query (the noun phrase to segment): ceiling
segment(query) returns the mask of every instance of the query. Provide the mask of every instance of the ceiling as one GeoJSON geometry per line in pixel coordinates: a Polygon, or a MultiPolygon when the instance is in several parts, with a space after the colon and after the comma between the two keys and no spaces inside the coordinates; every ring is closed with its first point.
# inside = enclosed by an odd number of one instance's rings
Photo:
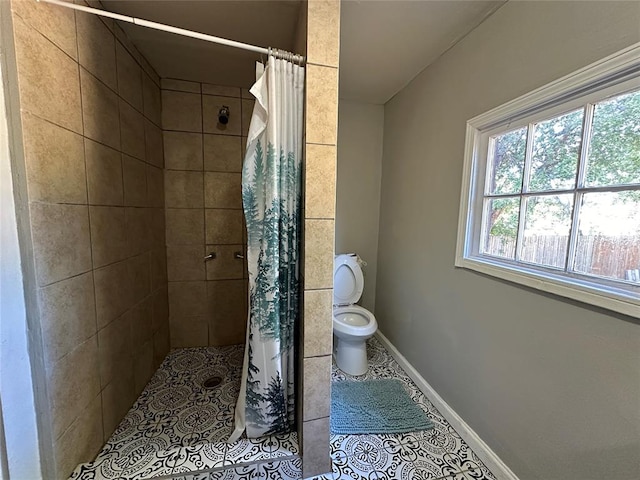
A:
{"type": "MultiPolygon", "coordinates": [[[[212,0],[205,1],[181,0],[101,0],[106,10],[122,14],[263,47],[269,46],[292,51],[301,2],[297,0],[244,0],[240,1],[212,0]]],[[[131,40],[153,66],[161,77],[178,78],[217,84],[250,87],[255,79],[255,61],[261,58],[259,54],[143,27],[124,22],[119,23],[131,40]]]]}
{"type": "Polygon", "coordinates": [[[430,0],[416,1],[396,0],[374,1],[351,0],[342,2],[341,9],[340,98],[378,104],[384,104],[406,85],[420,72],[490,15],[506,1],[484,1],[480,0],[464,1],[449,0],[437,1],[430,0]]]}
{"type": "MultiPolygon", "coordinates": [[[[343,0],[341,8],[340,98],[372,103],[383,104],[405,86],[421,71],[490,15],[506,1],[464,0],[343,0]]],[[[264,47],[268,46],[293,51],[301,0],[215,0],[204,1],[182,0],[101,0],[106,9],[114,12],[264,47]]],[[[255,62],[261,55],[121,22],[123,28],[133,42],[154,67],[161,77],[179,78],[224,85],[251,86],[255,77],[255,62]]]]}

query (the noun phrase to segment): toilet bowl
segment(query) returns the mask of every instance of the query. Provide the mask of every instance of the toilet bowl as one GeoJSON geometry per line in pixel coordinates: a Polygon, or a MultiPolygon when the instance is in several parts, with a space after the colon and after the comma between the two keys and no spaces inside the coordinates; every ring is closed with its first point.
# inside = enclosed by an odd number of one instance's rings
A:
{"type": "Polygon", "coordinates": [[[368,366],[366,347],[366,340],[372,336],[377,331],[377,323],[373,314],[366,309],[355,304],[360,299],[364,284],[362,271],[355,254],[343,254],[335,257],[334,266],[334,301],[333,316],[334,354],[338,368],[351,375],[362,375],[367,372],[368,366]]]}

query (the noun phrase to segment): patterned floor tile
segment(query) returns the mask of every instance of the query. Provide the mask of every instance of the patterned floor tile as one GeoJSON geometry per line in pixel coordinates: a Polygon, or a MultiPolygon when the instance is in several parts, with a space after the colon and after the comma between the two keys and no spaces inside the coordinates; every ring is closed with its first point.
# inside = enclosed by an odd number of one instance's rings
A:
{"type": "MultiPolygon", "coordinates": [[[[487,467],[481,461],[475,454],[465,441],[458,436],[459,440],[457,441],[459,442],[455,451],[454,452],[459,458],[461,462],[465,462],[466,464],[471,465],[468,469],[479,468],[483,468],[488,471],[487,467]]],[[[453,431],[452,427],[449,428],[453,431]]]]}
{"type": "Polygon", "coordinates": [[[212,475],[209,471],[204,473],[197,473],[193,474],[189,473],[188,474],[173,476],[172,474],[172,480],[210,480],[212,475]]]}
{"type": "Polygon", "coordinates": [[[376,469],[377,480],[395,480],[400,479],[425,480],[440,479],[441,470],[435,465],[427,459],[419,459],[411,462],[405,461],[397,461],[393,462],[384,470],[376,469]]]}
{"type": "MultiPolygon", "coordinates": [[[[228,447],[225,441],[233,431],[235,405],[240,388],[244,346],[237,345],[226,347],[206,347],[181,349],[170,352],[114,433],[93,462],[79,466],[73,473],[73,479],[122,479],[133,480],[168,475],[188,475],[192,472],[223,468],[228,447]],[[219,376],[222,380],[220,385],[210,389],[204,387],[204,381],[213,376],[219,376]]],[[[246,451],[246,444],[235,445],[235,451],[242,450],[241,461],[250,463],[298,454],[296,435],[268,436],[253,443],[253,447],[246,451]]],[[[202,478],[266,478],[268,472],[253,466],[243,466],[230,473],[211,472],[202,478]]],[[[274,462],[290,476],[295,479],[295,469],[284,462],[274,462]]]]}
{"type": "Polygon", "coordinates": [[[371,470],[376,471],[385,471],[396,462],[393,454],[391,454],[383,449],[375,449],[367,448],[373,445],[371,444],[362,443],[355,454],[347,458],[348,462],[351,466],[355,467],[362,471],[367,471],[371,470]]]}
{"type": "Polygon", "coordinates": [[[377,339],[371,338],[367,344],[369,371],[363,376],[351,376],[339,370],[334,362],[332,370],[332,381],[358,381],[383,378],[395,378],[401,380],[410,396],[427,414],[434,424],[434,428],[424,431],[391,435],[331,435],[330,452],[335,463],[344,469],[355,468],[359,473],[340,472],[349,478],[412,479],[437,479],[463,475],[452,480],[468,480],[464,475],[479,475],[479,479],[494,479],[493,475],[477,457],[460,436],[437,410],[377,339]],[[374,470],[367,469],[369,464],[374,470]]]}
{"type": "Polygon", "coordinates": [[[301,459],[296,457],[292,459],[272,462],[266,462],[261,464],[261,478],[272,480],[300,480],[302,477],[302,463],[301,459]]]}
{"type": "Polygon", "coordinates": [[[198,445],[174,449],[171,463],[172,469],[172,474],[185,473],[222,467],[224,463],[224,459],[226,448],[226,444],[201,444],[198,445]]]}
{"type": "Polygon", "coordinates": [[[365,455],[369,452],[382,449],[383,445],[382,439],[376,435],[332,435],[330,441],[330,450],[331,456],[340,459],[349,458],[357,455],[361,456],[365,455]]]}
{"type": "Polygon", "coordinates": [[[486,470],[486,472],[481,469],[473,469],[453,475],[442,480],[496,480],[495,476],[486,470]]]}
{"type": "Polygon", "coordinates": [[[163,453],[154,449],[147,441],[147,439],[138,439],[123,446],[119,449],[111,452],[107,455],[95,461],[92,466],[91,471],[95,472],[96,478],[115,479],[126,478],[130,480],[134,480],[143,479],[165,474],[170,474],[172,469],[163,465],[162,459],[158,456],[163,453]]]}
{"type": "MultiPolygon", "coordinates": [[[[357,459],[349,458],[334,458],[332,464],[333,478],[336,480],[350,479],[351,480],[377,480],[375,469],[372,465],[357,459]]],[[[323,478],[328,478],[328,476],[324,476],[323,478]]]]}
{"type": "Polygon", "coordinates": [[[253,480],[266,478],[263,470],[260,464],[248,464],[216,471],[187,474],[182,475],[180,474],[170,476],[172,480],[253,480]]]}
{"type": "Polygon", "coordinates": [[[103,447],[96,458],[99,459],[125,448],[127,444],[134,442],[141,443],[146,443],[146,440],[152,436],[150,429],[153,425],[149,420],[145,418],[140,412],[129,412],[116,429],[108,441],[103,447]]]}
{"type": "MultiPolygon", "coordinates": [[[[300,480],[302,467],[296,435],[276,435],[255,439],[243,439],[233,444],[223,443],[233,430],[235,404],[239,390],[243,351],[241,346],[181,349],[170,353],[129,412],[100,453],[95,462],[78,466],[71,478],[77,480],[126,478],[132,480],[167,475],[176,480],[300,480]],[[203,388],[204,381],[211,376],[221,376],[222,384],[212,389],[203,388]]],[[[431,430],[391,435],[331,435],[332,473],[319,476],[313,480],[345,479],[352,480],[495,480],[495,477],[413,382],[376,338],[368,340],[369,371],[363,376],[346,375],[333,364],[332,381],[396,378],[402,381],[410,396],[427,414],[434,424],[431,430]]]]}
{"type": "Polygon", "coordinates": [[[424,432],[413,432],[409,433],[391,435],[391,434],[380,435],[383,450],[392,455],[397,460],[405,462],[413,462],[431,455],[435,456],[444,454],[444,451],[434,451],[430,448],[426,448],[425,441],[424,432]]]}
{"type": "MultiPolygon", "coordinates": [[[[457,432],[449,425],[442,425],[434,422],[434,428],[420,433],[422,445],[429,452],[437,455],[441,455],[447,452],[455,452],[459,453],[463,445],[466,445],[457,432]]],[[[463,456],[467,459],[467,454],[463,456]]]]}
{"type": "Polygon", "coordinates": [[[242,465],[232,468],[228,468],[211,474],[208,480],[249,480],[264,479],[261,465],[257,464],[251,464],[247,465],[242,465]]]}
{"type": "Polygon", "coordinates": [[[295,455],[299,453],[297,442],[297,436],[294,432],[290,434],[281,434],[253,439],[242,438],[236,442],[228,445],[225,461],[225,465],[231,465],[250,461],[270,459],[295,455]]]}
{"type": "Polygon", "coordinates": [[[474,462],[479,465],[480,468],[485,476],[489,479],[495,480],[495,476],[493,474],[489,469],[476,454],[476,453],[471,450],[471,456],[474,462]]]}
{"type": "Polygon", "coordinates": [[[173,384],[167,385],[163,388],[156,389],[152,392],[143,392],[139,402],[133,407],[139,410],[153,412],[178,411],[189,405],[189,401],[192,394],[191,388],[186,384],[177,382],[173,384]]]}

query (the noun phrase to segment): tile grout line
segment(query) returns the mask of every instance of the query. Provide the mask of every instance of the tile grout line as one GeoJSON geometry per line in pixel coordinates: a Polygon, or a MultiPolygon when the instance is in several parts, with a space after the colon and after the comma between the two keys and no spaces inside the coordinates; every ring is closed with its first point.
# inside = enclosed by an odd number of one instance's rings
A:
{"type": "MultiPolygon", "coordinates": [[[[87,219],[91,270],[91,281],[93,288],[93,301],[94,321],[95,333],[91,336],[95,336],[95,340],[98,370],[98,393],[100,404],[100,425],[102,432],[102,442],[104,442],[106,437],[104,413],[104,404],[103,393],[104,389],[102,375],[100,348],[97,305],[95,291],[95,277],[93,273],[95,269],[94,262],[93,241],[91,229],[91,216],[89,204],[89,185],[85,141],[84,109],[82,91],[80,50],[78,37],[77,14],[73,10],[73,24],[75,31],[75,46],[77,59],[73,60],[77,63],[78,83],[78,89],[80,105],[80,116],[82,131],[81,135],[82,143],[83,164],[85,171],[85,181],[87,212],[86,211],[87,219]]],[[[92,337],[89,337],[78,344],[64,356],[57,360],[59,362],[85,342],[92,337]]]]}
{"type": "MultiPolygon", "coordinates": [[[[121,151],[121,149],[116,148],[100,140],[85,135],[84,130],[81,132],[74,130],[51,119],[45,117],[40,114],[36,113],[29,109],[24,108],[20,111],[55,126],[61,129],[81,137],[120,154],[123,154],[140,161],[147,165],[156,167],[157,168],[163,168],[149,161],[121,151]]],[[[149,118],[143,116],[144,120],[149,120],[149,118]]],[[[82,119],[83,128],[84,126],[84,117],[82,119]]],[[[182,132],[185,133],[194,133],[192,132],[182,132]]],[[[81,116],[83,117],[83,114],[81,110],[81,116]]],[[[158,129],[162,132],[164,130],[158,129]]]]}
{"type": "MultiPolygon", "coordinates": [[[[201,118],[201,125],[199,134],[200,138],[202,158],[202,198],[203,234],[203,244],[202,248],[205,256],[208,255],[207,250],[207,227],[206,194],[207,188],[206,188],[204,164],[205,152],[205,139],[204,134],[205,130],[204,107],[204,97],[202,93],[202,83],[198,83],[200,92],[198,94],[200,98],[201,118]]],[[[205,306],[206,328],[207,332],[206,337],[206,344],[210,345],[211,329],[211,320],[209,317],[209,306],[207,286],[206,282],[208,269],[207,260],[203,261],[204,287],[205,296],[204,300],[205,306]]],[[[224,458],[226,455],[226,448],[223,458],[223,466],[224,464],[224,458]]]]}

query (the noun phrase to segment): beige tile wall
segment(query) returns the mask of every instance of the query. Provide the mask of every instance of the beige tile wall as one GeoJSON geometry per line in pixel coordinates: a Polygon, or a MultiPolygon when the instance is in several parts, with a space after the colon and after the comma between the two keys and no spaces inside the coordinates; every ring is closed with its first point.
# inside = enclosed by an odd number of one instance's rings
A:
{"type": "Polygon", "coordinates": [[[329,453],[329,431],[330,397],[326,392],[330,390],[330,380],[332,345],[332,319],[334,236],[338,87],[340,4],[338,0],[309,0],[306,4],[306,51],[307,55],[305,121],[306,140],[305,151],[305,189],[304,278],[304,303],[302,329],[301,383],[300,388],[303,403],[298,407],[302,417],[299,426],[303,466],[303,479],[332,471],[329,453]]]}
{"type": "MultiPolygon", "coordinates": [[[[157,75],[117,27],[90,15],[25,0],[12,0],[13,17],[31,217],[47,371],[57,476],[66,477],[78,462],[89,461],[120,419],[169,348],[169,330],[173,347],[244,342],[247,290],[246,265],[232,255],[246,249],[240,197],[240,170],[253,100],[245,89],[163,79],[161,86],[157,75]],[[231,107],[231,121],[225,128],[217,123],[217,112],[222,104],[231,107]],[[203,263],[204,254],[216,251],[214,261],[203,263]]],[[[300,427],[304,477],[331,471],[328,453],[329,419],[328,396],[331,343],[331,317],[337,106],[339,7],[338,0],[313,0],[306,3],[307,54],[305,243],[304,248],[305,300],[302,331],[300,427]]]]}
{"type": "Polygon", "coordinates": [[[241,174],[243,155],[253,104],[247,91],[237,87],[211,85],[176,79],[161,79],[164,135],[167,267],[169,284],[169,305],[172,348],[212,345],[225,345],[243,343],[245,339],[247,312],[247,275],[244,261],[234,257],[236,252],[244,253],[246,249],[241,198],[241,174]],[[225,125],[218,124],[218,111],[222,105],[230,108],[229,124],[225,125]],[[204,256],[214,251],[217,258],[204,262],[204,256]]]}
{"type": "Polygon", "coordinates": [[[56,478],[67,478],[78,463],[90,461],[115,428],[169,349],[168,301],[165,248],[163,166],[159,77],[114,24],[84,13],[27,0],[11,0],[29,206],[47,381],[46,387],[52,421],[56,478]]]}

